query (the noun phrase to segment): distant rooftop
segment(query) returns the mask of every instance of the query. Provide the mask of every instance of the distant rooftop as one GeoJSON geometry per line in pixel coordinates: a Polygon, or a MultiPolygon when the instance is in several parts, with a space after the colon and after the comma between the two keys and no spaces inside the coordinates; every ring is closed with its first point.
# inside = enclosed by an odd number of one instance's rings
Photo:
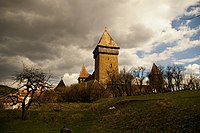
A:
{"type": "Polygon", "coordinates": [[[159,69],[154,62],[151,70],[151,73],[149,74],[161,74],[160,70],[159,69]]]}
{"type": "Polygon", "coordinates": [[[65,83],[64,83],[62,79],[61,79],[57,86],[56,86],[54,90],[57,91],[59,91],[63,89],[66,89],[65,83]]]}
{"type": "Polygon", "coordinates": [[[79,76],[81,78],[86,78],[90,75],[87,71],[85,65],[82,65],[82,69],[79,76]]]}

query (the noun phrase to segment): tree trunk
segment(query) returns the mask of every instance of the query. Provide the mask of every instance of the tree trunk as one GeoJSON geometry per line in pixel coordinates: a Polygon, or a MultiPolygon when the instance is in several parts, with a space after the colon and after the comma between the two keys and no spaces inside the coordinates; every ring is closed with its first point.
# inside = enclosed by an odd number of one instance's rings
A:
{"type": "Polygon", "coordinates": [[[22,102],[22,114],[21,119],[24,120],[25,120],[26,113],[26,109],[25,102],[22,102]]]}
{"type": "Polygon", "coordinates": [[[140,91],[140,96],[142,93],[142,88],[143,78],[142,80],[141,78],[139,87],[140,91]]]}
{"type": "Polygon", "coordinates": [[[30,99],[26,107],[26,112],[28,110],[31,105],[33,101],[34,100],[30,99]]]}

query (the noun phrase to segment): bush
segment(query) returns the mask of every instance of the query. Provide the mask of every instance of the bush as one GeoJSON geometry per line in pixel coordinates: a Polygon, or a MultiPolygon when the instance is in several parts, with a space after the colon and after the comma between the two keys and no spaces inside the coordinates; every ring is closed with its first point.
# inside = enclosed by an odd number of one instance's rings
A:
{"type": "Polygon", "coordinates": [[[52,90],[47,90],[44,92],[43,93],[39,99],[40,103],[52,103],[57,101],[57,94],[52,90]]]}
{"type": "Polygon", "coordinates": [[[108,91],[96,81],[91,81],[87,82],[79,84],[75,84],[71,85],[70,89],[61,95],[61,96],[63,100],[63,101],[72,102],[92,102],[98,100],[102,98],[108,97],[109,95],[108,91]]]}

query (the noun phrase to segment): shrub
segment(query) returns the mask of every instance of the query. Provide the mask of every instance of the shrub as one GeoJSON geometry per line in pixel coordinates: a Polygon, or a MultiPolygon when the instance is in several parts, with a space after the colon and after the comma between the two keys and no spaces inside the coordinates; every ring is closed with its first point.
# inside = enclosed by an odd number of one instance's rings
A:
{"type": "Polygon", "coordinates": [[[41,96],[39,100],[41,104],[42,103],[50,103],[58,101],[57,100],[57,94],[52,90],[46,90],[41,96]]]}
{"type": "Polygon", "coordinates": [[[85,82],[80,84],[75,84],[71,85],[69,91],[67,91],[61,95],[61,96],[64,101],[71,102],[92,102],[102,98],[108,97],[109,95],[107,94],[109,94],[107,90],[96,81],[92,80],[94,81],[85,82]]]}

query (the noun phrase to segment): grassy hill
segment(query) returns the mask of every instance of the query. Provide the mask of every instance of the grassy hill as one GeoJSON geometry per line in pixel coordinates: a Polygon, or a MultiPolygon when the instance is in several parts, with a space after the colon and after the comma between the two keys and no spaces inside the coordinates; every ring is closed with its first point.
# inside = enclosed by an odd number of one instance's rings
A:
{"type": "Polygon", "coordinates": [[[3,85],[0,85],[0,97],[2,97],[10,93],[14,93],[18,91],[17,90],[13,88],[3,85]]]}
{"type": "Polygon", "coordinates": [[[28,117],[25,121],[20,120],[20,110],[0,110],[0,132],[10,132],[21,133],[25,132],[38,133],[54,133],[58,132],[64,126],[68,127],[75,133],[90,133],[94,132],[99,133],[118,133],[147,132],[200,132],[200,90],[195,91],[184,91],[169,93],[127,97],[123,97],[102,99],[93,103],[53,103],[45,104],[40,107],[36,106],[32,106],[31,110],[29,110],[28,117]],[[113,109],[108,109],[111,107],[113,109]]]}

